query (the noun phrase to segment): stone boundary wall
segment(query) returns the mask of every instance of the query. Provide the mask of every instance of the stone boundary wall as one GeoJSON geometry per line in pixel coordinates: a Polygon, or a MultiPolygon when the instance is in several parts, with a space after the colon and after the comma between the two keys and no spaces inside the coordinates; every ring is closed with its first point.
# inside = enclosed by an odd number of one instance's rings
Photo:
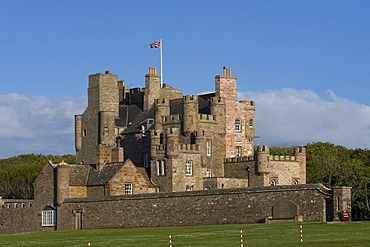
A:
{"type": "Polygon", "coordinates": [[[33,206],[32,201],[28,200],[8,200],[4,199],[5,203],[1,205],[0,212],[0,234],[7,234],[21,232],[27,232],[34,231],[38,230],[38,226],[42,221],[36,221],[37,212],[36,214],[33,206]]]}
{"type": "Polygon", "coordinates": [[[128,196],[106,197],[97,199],[67,199],[58,209],[58,229],[64,230],[75,229],[74,211],[82,211],[82,229],[103,228],[142,227],[201,225],[255,223],[263,220],[267,217],[272,217],[272,207],[277,203],[283,201],[290,201],[298,206],[299,214],[303,216],[303,221],[326,221],[325,199],[330,196],[322,190],[319,184],[263,187],[201,191],[133,195],[128,196]]]}

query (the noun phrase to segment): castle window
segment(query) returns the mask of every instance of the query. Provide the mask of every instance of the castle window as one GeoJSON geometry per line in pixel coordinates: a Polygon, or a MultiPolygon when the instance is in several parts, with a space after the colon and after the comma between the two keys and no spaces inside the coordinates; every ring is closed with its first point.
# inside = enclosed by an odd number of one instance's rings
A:
{"type": "Polygon", "coordinates": [[[212,172],[211,168],[207,168],[206,171],[206,177],[212,177],[212,172]]]}
{"type": "Polygon", "coordinates": [[[236,157],[241,157],[242,155],[242,146],[236,146],[236,157]]]}
{"type": "Polygon", "coordinates": [[[145,153],[142,153],[143,164],[144,168],[149,168],[149,156],[147,152],[143,152],[145,153]]]}
{"type": "Polygon", "coordinates": [[[186,191],[192,191],[193,190],[193,186],[186,185],[186,191]]]}
{"type": "Polygon", "coordinates": [[[165,175],[165,160],[158,160],[157,163],[157,176],[165,175]]]}
{"type": "Polygon", "coordinates": [[[87,135],[87,131],[85,130],[83,130],[83,136],[86,136],[87,135]]]}
{"type": "Polygon", "coordinates": [[[235,131],[237,132],[241,132],[241,119],[240,118],[236,118],[235,121],[235,131]]]}
{"type": "Polygon", "coordinates": [[[270,183],[271,186],[276,186],[276,184],[277,184],[275,179],[272,179],[270,183]]]}
{"type": "Polygon", "coordinates": [[[131,195],[132,193],[132,183],[125,183],[125,195],[131,195]]]}
{"type": "Polygon", "coordinates": [[[253,128],[253,119],[249,119],[249,127],[252,128],[253,128]]]}
{"type": "Polygon", "coordinates": [[[187,160],[186,163],[186,175],[188,176],[192,176],[192,160],[187,160]]]}
{"type": "Polygon", "coordinates": [[[103,136],[108,137],[109,135],[109,128],[108,127],[104,127],[103,134],[103,136]]]}
{"type": "Polygon", "coordinates": [[[55,226],[56,224],[56,218],[55,209],[54,209],[50,207],[46,207],[42,212],[42,226],[55,226]]]}
{"type": "Polygon", "coordinates": [[[212,145],[211,140],[207,140],[207,148],[206,146],[207,150],[207,156],[211,156],[211,143],[212,145]]]}
{"type": "Polygon", "coordinates": [[[294,180],[293,183],[293,185],[298,185],[299,184],[298,180],[294,180]]]}

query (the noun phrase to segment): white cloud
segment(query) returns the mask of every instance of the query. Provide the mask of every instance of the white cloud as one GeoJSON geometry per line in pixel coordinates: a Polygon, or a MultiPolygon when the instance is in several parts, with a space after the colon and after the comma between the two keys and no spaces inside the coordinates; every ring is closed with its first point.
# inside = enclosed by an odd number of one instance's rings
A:
{"type": "Polygon", "coordinates": [[[275,145],[303,145],[310,142],[315,142],[319,141],[332,143],[345,146],[349,148],[370,148],[370,107],[356,103],[347,99],[337,97],[334,92],[328,90],[328,99],[323,99],[314,92],[307,90],[298,90],[287,88],[276,91],[256,92],[242,92],[238,95],[240,99],[251,99],[256,101],[256,135],[262,137],[256,140],[256,144],[275,145]]]}
{"type": "MultiPolygon", "coordinates": [[[[256,140],[256,144],[273,145],[303,145],[310,142],[323,141],[345,146],[349,148],[370,148],[370,107],[342,98],[337,97],[333,91],[327,91],[328,99],[323,99],[314,92],[307,90],[297,90],[287,88],[276,91],[256,92],[242,92],[238,94],[238,99],[251,99],[256,101],[256,135],[261,137],[256,140]]],[[[54,97],[44,96],[29,97],[24,95],[15,94],[0,95],[0,158],[4,158],[25,153],[60,154],[74,153],[74,115],[82,113],[86,106],[87,101],[86,97],[75,98],[67,96],[54,97]]]]}
{"type": "Polygon", "coordinates": [[[74,153],[74,115],[82,113],[86,105],[86,97],[74,98],[67,96],[52,97],[46,96],[40,96],[30,97],[23,95],[14,93],[6,95],[0,95],[0,155],[0,159],[25,153],[62,154],[74,153]]]}

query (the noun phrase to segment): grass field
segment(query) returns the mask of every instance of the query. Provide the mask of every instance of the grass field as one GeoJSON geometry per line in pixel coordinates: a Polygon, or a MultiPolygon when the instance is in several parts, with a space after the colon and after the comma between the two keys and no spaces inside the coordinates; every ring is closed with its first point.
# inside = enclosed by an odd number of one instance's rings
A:
{"type": "Polygon", "coordinates": [[[174,247],[181,246],[240,246],[240,230],[243,230],[244,247],[251,246],[331,246],[370,246],[370,222],[352,222],[348,223],[334,223],[330,224],[322,223],[303,223],[303,242],[300,241],[300,223],[281,223],[237,225],[200,226],[184,227],[133,228],[121,229],[111,229],[68,231],[37,232],[8,235],[0,235],[0,246],[80,246],[87,246],[90,241],[91,247],[102,246],[169,246],[169,234],[172,234],[172,242],[174,247]]]}

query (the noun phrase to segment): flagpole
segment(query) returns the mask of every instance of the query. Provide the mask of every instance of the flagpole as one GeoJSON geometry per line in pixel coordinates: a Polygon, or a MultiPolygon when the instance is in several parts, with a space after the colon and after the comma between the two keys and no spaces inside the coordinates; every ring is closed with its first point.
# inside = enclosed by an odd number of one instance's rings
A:
{"type": "Polygon", "coordinates": [[[161,38],[160,40],[160,67],[161,83],[161,89],[163,86],[163,77],[162,62],[162,50],[163,42],[161,38]]]}

